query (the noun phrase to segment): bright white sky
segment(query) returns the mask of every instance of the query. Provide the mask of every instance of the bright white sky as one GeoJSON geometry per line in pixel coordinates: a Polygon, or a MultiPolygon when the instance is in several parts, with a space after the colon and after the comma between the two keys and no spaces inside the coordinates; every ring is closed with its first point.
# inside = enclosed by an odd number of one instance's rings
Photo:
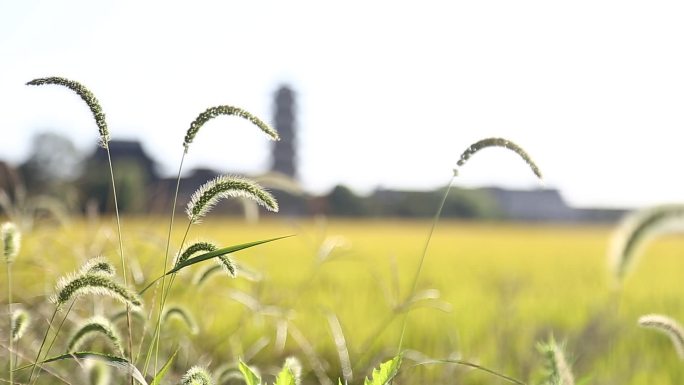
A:
{"type": "MultiPolygon", "coordinates": [[[[321,2],[250,1],[182,2],[193,7],[138,1],[5,1],[0,4],[0,158],[16,162],[25,159],[34,133],[51,128],[70,137],[80,149],[90,150],[97,138],[97,129],[84,103],[61,87],[25,87],[24,82],[37,77],[59,75],[82,82],[96,94],[105,110],[113,138],[141,140],[166,173],[173,173],[181,156],[183,136],[195,116],[209,106],[233,103],[271,121],[272,94],[280,82],[289,82],[298,92],[300,172],[303,185],[313,192],[324,192],[339,182],[365,193],[377,187],[421,189],[442,186],[448,179],[459,154],[473,141],[490,136],[504,136],[523,146],[541,166],[548,186],[560,188],[567,200],[576,205],[643,205],[684,200],[682,135],[684,119],[684,3],[675,1],[539,1],[389,2],[349,0],[332,5],[321,2]]],[[[191,148],[187,165],[255,173],[269,168],[269,143],[256,128],[239,119],[221,118],[205,125],[191,148]]],[[[476,155],[462,172],[462,186],[497,184],[515,188],[538,187],[529,170],[510,152],[491,149],[476,155]]]]}

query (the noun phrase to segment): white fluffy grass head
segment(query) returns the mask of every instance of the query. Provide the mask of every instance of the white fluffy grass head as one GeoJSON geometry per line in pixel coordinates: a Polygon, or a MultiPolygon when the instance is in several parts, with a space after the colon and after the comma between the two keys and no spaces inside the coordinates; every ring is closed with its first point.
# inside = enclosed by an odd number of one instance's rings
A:
{"type": "Polygon", "coordinates": [[[84,295],[107,296],[115,299],[136,309],[142,306],[139,296],[134,292],[113,280],[111,277],[100,274],[88,274],[84,275],[78,274],[72,274],[59,279],[56,287],[55,294],[51,297],[51,301],[56,304],[58,308],[70,300],[84,295]]]}
{"type": "Polygon", "coordinates": [[[89,274],[99,274],[110,277],[114,276],[116,272],[115,268],[106,258],[102,256],[98,256],[90,259],[85,262],[79,269],[78,274],[84,275],[89,274]]]}
{"type": "Polygon", "coordinates": [[[629,214],[621,221],[613,235],[608,253],[610,267],[619,283],[630,270],[639,255],[650,241],[659,235],[684,230],[684,205],[678,204],[667,204],[646,208],[629,214]]]}
{"type": "Polygon", "coordinates": [[[97,335],[101,335],[114,346],[118,353],[123,357],[123,349],[122,340],[119,333],[113,324],[107,319],[101,316],[95,316],[81,323],[69,340],[67,350],[70,352],[78,351],[83,344],[97,335]]]}
{"type": "Polygon", "coordinates": [[[12,263],[17,256],[20,250],[21,238],[21,234],[19,230],[15,224],[11,222],[5,222],[0,227],[0,236],[2,239],[3,255],[7,263],[12,263]]]}
{"type": "Polygon", "coordinates": [[[31,321],[30,316],[28,312],[22,309],[17,309],[12,312],[11,323],[11,337],[13,341],[16,341],[22,338],[22,337],[28,329],[31,321]]]}
{"type": "Polygon", "coordinates": [[[251,200],[271,211],[276,212],[279,210],[278,204],[274,197],[259,185],[252,181],[241,177],[233,176],[218,176],[201,186],[192,196],[186,207],[186,212],[189,218],[193,223],[197,223],[221,200],[227,198],[246,198],[251,200]]]}
{"type": "Polygon", "coordinates": [[[181,385],[209,385],[213,384],[211,376],[208,371],[204,368],[199,366],[194,366],[184,374],[181,379],[181,385]]]}
{"type": "Polygon", "coordinates": [[[645,315],[639,318],[638,323],[641,326],[645,328],[651,328],[667,335],[670,339],[680,359],[684,360],[684,330],[678,322],[668,316],[656,314],[651,314],[649,315],[645,315]]]}

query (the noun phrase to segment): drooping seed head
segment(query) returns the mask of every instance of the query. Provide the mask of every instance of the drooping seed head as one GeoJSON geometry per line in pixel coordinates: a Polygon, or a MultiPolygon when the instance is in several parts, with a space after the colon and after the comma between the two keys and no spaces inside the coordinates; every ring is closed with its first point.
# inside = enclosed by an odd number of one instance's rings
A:
{"type": "Polygon", "coordinates": [[[548,379],[547,383],[561,385],[574,385],[575,383],[574,376],[563,351],[563,347],[556,342],[554,338],[550,338],[548,342],[543,343],[539,345],[539,349],[546,357],[547,361],[548,379]]]}
{"type": "Polygon", "coordinates": [[[684,360],[684,329],[678,322],[671,318],[663,315],[653,314],[640,317],[638,321],[639,325],[646,328],[652,328],[665,334],[670,338],[675,349],[680,359],[684,360]]]}
{"type": "Polygon", "coordinates": [[[123,349],[120,335],[112,323],[107,319],[100,316],[95,316],[83,322],[69,339],[67,347],[67,352],[73,352],[78,351],[85,342],[99,335],[102,336],[113,345],[123,357],[123,349]]]}
{"type": "Polygon", "coordinates": [[[610,264],[616,278],[621,281],[629,270],[640,253],[649,241],[658,235],[669,230],[681,230],[684,226],[684,205],[676,205],[662,205],[644,209],[628,215],[623,219],[614,234],[609,252],[610,264]]]}
{"type": "Polygon", "coordinates": [[[17,309],[13,311],[11,321],[11,337],[13,341],[19,340],[25,333],[27,331],[31,321],[29,313],[22,309],[17,309]]]}
{"type": "Polygon", "coordinates": [[[488,138],[479,141],[469,146],[461,155],[457,163],[457,168],[453,170],[456,176],[458,173],[458,169],[464,165],[473,155],[484,148],[493,147],[501,147],[506,148],[518,154],[528,165],[536,176],[541,180],[542,176],[541,172],[530,156],[519,146],[513,142],[503,138],[488,138]]]}
{"type": "Polygon", "coordinates": [[[209,373],[204,367],[195,366],[190,369],[182,376],[181,381],[181,385],[209,385],[213,384],[211,377],[209,373]]]}
{"type": "Polygon", "coordinates": [[[108,296],[118,300],[123,303],[128,305],[135,309],[139,308],[142,304],[140,299],[136,293],[116,282],[110,277],[99,274],[88,274],[84,275],[73,275],[60,278],[56,288],[56,294],[50,299],[58,308],[73,298],[77,298],[84,295],[108,296]]]}
{"type": "Polygon", "coordinates": [[[81,84],[75,81],[60,77],[48,77],[35,79],[27,83],[27,85],[58,85],[66,87],[78,94],[81,98],[88,106],[97,124],[100,136],[100,144],[103,148],[107,148],[110,137],[104,114],[98,100],[91,91],[81,84]]]}
{"type": "Polygon", "coordinates": [[[230,277],[235,278],[237,277],[237,267],[232,259],[225,255],[221,255],[223,256],[219,256],[216,260],[219,266],[227,273],[228,273],[230,277]]]}
{"type": "Polygon", "coordinates": [[[271,127],[256,116],[240,108],[226,105],[219,105],[221,106],[210,107],[200,114],[191,124],[185,136],[183,145],[187,154],[189,147],[200,129],[206,122],[214,118],[222,115],[235,116],[240,117],[249,121],[255,125],[268,136],[271,140],[279,140],[279,136],[276,130],[271,127]]]}
{"type": "Polygon", "coordinates": [[[114,276],[116,271],[114,267],[105,257],[99,256],[100,257],[95,257],[88,260],[83,264],[79,270],[78,275],[94,274],[99,274],[110,277],[114,276]]]}
{"type": "Polygon", "coordinates": [[[278,206],[277,202],[273,196],[256,183],[244,178],[232,176],[219,176],[201,186],[192,196],[187,206],[186,211],[188,216],[193,223],[198,223],[221,199],[241,197],[253,200],[267,209],[274,212],[278,212],[278,206]]]}
{"type": "Polygon", "coordinates": [[[2,224],[0,228],[0,235],[2,239],[3,253],[6,263],[12,263],[15,259],[18,254],[20,249],[21,239],[21,234],[17,227],[13,222],[7,222],[2,224]]]}
{"type": "Polygon", "coordinates": [[[287,369],[290,372],[294,379],[295,384],[298,385],[301,383],[302,366],[300,361],[296,357],[292,356],[286,359],[283,367],[283,371],[287,369]]]}
{"type": "Polygon", "coordinates": [[[192,315],[187,309],[181,306],[177,305],[171,305],[173,306],[166,307],[162,316],[163,323],[165,324],[172,319],[178,319],[182,321],[188,328],[192,334],[196,334],[199,332],[199,328],[192,315]]]}
{"type": "Polygon", "coordinates": [[[202,252],[206,253],[211,252],[217,250],[217,247],[212,243],[204,241],[199,241],[191,244],[176,258],[176,262],[174,263],[174,267],[177,267],[191,257],[196,254],[202,252]]]}

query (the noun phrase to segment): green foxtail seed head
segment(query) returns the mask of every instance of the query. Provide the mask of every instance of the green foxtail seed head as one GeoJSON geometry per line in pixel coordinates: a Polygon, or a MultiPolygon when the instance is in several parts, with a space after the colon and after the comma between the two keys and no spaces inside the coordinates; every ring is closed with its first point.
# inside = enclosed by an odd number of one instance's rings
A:
{"type": "Polygon", "coordinates": [[[248,120],[255,125],[269,137],[273,140],[278,140],[280,139],[277,131],[261,120],[254,115],[240,108],[226,105],[222,105],[220,106],[210,107],[199,115],[191,124],[184,139],[183,145],[187,154],[189,147],[200,129],[206,122],[218,116],[222,115],[237,116],[248,120]]]}
{"type": "Polygon", "coordinates": [[[191,244],[176,258],[176,262],[174,263],[174,267],[177,267],[188,259],[195,254],[201,252],[205,253],[210,252],[217,250],[217,247],[213,244],[209,242],[202,241],[198,241],[191,244]]]}
{"type": "Polygon", "coordinates": [[[181,306],[177,305],[173,305],[165,308],[162,317],[163,323],[165,324],[174,318],[183,321],[188,328],[192,334],[197,334],[199,331],[197,324],[189,311],[185,308],[181,306]]]}
{"type": "Polygon", "coordinates": [[[27,331],[31,321],[29,313],[22,309],[18,309],[13,311],[11,321],[11,337],[13,341],[19,340],[25,333],[27,331]]]}
{"type": "Polygon", "coordinates": [[[230,277],[235,278],[237,277],[237,267],[233,261],[232,259],[225,255],[221,255],[223,256],[220,256],[216,259],[218,264],[225,272],[229,274],[230,277]]]}
{"type": "Polygon", "coordinates": [[[83,322],[69,339],[67,347],[67,352],[74,352],[79,350],[83,343],[96,336],[101,335],[113,345],[119,353],[123,356],[122,340],[118,332],[108,319],[100,316],[95,316],[83,322]]]}
{"type": "Polygon", "coordinates": [[[628,215],[623,219],[612,237],[612,242],[609,254],[611,266],[618,281],[622,280],[638,255],[650,239],[670,229],[681,229],[684,219],[684,205],[662,205],[644,209],[628,215]]]}
{"type": "Polygon", "coordinates": [[[678,322],[671,318],[663,315],[652,314],[640,317],[638,321],[639,325],[646,328],[653,328],[669,336],[676,351],[680,359],[684,360],[684,330],[678,322]]]}
{"type": "Polygon", "coordinates": [[[190,369],[182,376],[181,381],[181,385],[209,385],[213,384],[212,380],[210,375],[206,369],[198,366],[195,366],[190,369]]]}
{"type": "Polygon", "coordinates": [[[548,378],[547,384],[560,385],[574,385],[575,383],[573,374],[564,354],[562,346],[557,343],[552,336],[549,341],[539,345],[539,350],[545,355],[547,360],[548,378]]]}
{"type": "Polygon", "coordinates": [[[73,298],[77,298],[83,295],[89,294],[98,296],[102,295],[111,297],[136,309],[142,305],[141,301],[137,294],[116,282],[110,277],[99,274],[87,274],[85,275],[72,275],[60,278],[56,287],[56,294],[50,299],[58,308],[73,298]]]}
{"type": "Polygon", "coordinates": [[[17,227],[13,222],[7,222],[2,224],[0,228],[0,235],[2,239],[3,255],[7,263],[12,263],[15,259],[19,252],[20,248],[21,238],[21,234],[17,227]]]}
{"type": "Polygon", "coordinates": [[[97,98],[83,85],[75,81],[59,77],[47,77],[35,79],[27,83],[27,85],[44,85],[48,84],[59,85],[66,87],[78,94],[87,105],[91,111],[99,130],[100,138],[100,144],[103,148],[107,148],[110,137],[104,114],[97,98]]]}
{"type": "Polygon", "coordinates": [[[458,169],[464,165],[474,154],[483,149],[489,147],[501,147],[506,148],[516,153],[526,162],[533,172],[541,181],[542,175],[538,167],[527,153],[518,145],[504,138],[488,138],[479,141],[469,146],[461,155],[457,163],[457,167],[454,171],[454,175],[458,175],[458,169]]]}
{"type": "Polygon", "coordinates": [[[257,184],[244,178],[232,176],[219,176],[201,186],[192,196],[187,206],[186,211],[188,216],[193,223],[198,223],[222,198],[231,198],[240,197],[252,199],[257,203],[274,212],[278,212],[278,205],[274,197],[257,184]]]}
{"type": "Polygon", "coordinates": [[[83,264],[79,270],[78,275],[95,274],[99,274],[110,277],[114,276],[116,271],[113,265],[109,263],[105,257],[99,256],[90,259],[83,264]]]}

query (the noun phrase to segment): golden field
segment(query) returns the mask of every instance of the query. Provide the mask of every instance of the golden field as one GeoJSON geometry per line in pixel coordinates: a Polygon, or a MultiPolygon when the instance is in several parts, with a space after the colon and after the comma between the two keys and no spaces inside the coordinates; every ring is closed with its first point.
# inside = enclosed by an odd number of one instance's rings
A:
{"type": "MultiPolygon", "coordinates": [[[[433,358],[458,358],[485,366],[530,384],[539,383],[545,362],[536,345],[552,336],[564,342],[576,377],[592,384],[679,384],[684,382],[684,367],[666,336],[636,326],[639,315],[661,312],[684,322],[684,293],[682,289],[684,237],[662,237],[650,244],[620,288],[611,277],[606,256],[612,228],[603,226],[439,222],[430,244],[417,288],[426,297],[415,301],[408,317],[404,347],[408,352],[396,384],[497,384],[506,382],[484,373],[454,365],[414,366],[414,360],[433,358]]],[[[342,372],[331,323],[335,316],[339,321],[352,366],[354,383],[360,383],[372,367],[396,354],[405,303],[430,226],[430,221],[381,220],[295,219],[268,219],[254,224],[211,217],[201,224],[192,226],[188,240],[213,240],[219,247],[291,234],[296,236],[235,253],[234,261],[257,273],[257,281],[217,274],[199,286],[193,280],[212,260],[184,269],[176,280],[170,302],[186,304],[200,328],[194,336],[179,321],[168,322],[162,335],[162,358],[181,346],[174,368],[178,374],[199,363],[213,370],[246,356],[266,376],[290,354],[302,359],[306,383],[318,383],[321,369],[336,383],[342,372]]],[[[119,267],[115,224],[109,219],[75,221],[63,227],[43,226],[24,234],[21,254],[14,266],[14,298],[34,315],[32,330],[18,347],[34,355],[52,309],[46,301],[58,277],[72,271],[90,256],[104,255],[119,267]]],[[[124,250],[138,289],[161,273],[168,218],[122,218],[124,250]]],[[[73,323],[97,312],[108,316],[122,309],[120,305],[87,297],[79,302],[65,324],[65,339],[73,323]]],[[[179,214],[171,248],[174,253],[180,243],[186,223],[179,214]]],[[[144,298],[146,313],[156,309],[158,303],[150,290],[144,298]]],[[[134,340],[139,343],[143,327],[135,322],[134,340]]],[[[50,377],[44,375],[38,383],[52,383],[50,377]]],[[[57,368],[70,368],[64,362],[57,368]]]]}

